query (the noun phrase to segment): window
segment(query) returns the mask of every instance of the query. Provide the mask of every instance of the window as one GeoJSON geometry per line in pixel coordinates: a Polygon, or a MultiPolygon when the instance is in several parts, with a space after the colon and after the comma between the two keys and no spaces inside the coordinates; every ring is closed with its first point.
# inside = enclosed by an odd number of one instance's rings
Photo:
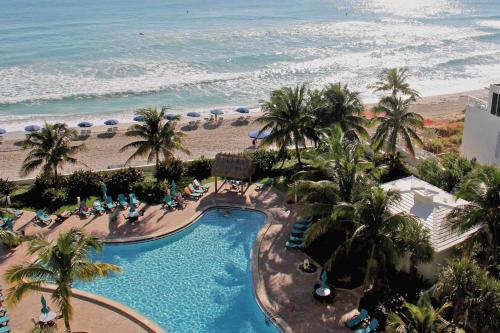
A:
{"type": "Polygon", "coordinates": [[[491,110],[491,114],[495,115],[500,117],[500,101],[499,94],[495,93],[493,93],[492,99],[491,110]]]}
{"type": "Polygon", "coordinates": [[[495,154],[495,158],[498,159],[500,156],[500,132],[498,132],[497,143],[495,154]]]}

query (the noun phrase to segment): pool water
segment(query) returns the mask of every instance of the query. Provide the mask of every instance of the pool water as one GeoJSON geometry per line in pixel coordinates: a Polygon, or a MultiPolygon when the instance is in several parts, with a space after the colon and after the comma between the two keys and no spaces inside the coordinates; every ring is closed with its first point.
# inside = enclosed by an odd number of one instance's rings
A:
{"type": "MultiPolygon", "coordinates": [[[[88,283],[75,285],[75,287],[110,298],[134,309],[161,325],[170,333],[181,332],[216,332],[275,333],[280,331],[273,325],[266,323],[265,316],[256,303],[250,269],[250,253],[259,230],[266,222],[265,215],[259,212],[231,209],[226,217],[221,210],[213,209],[204,213],[196,223],[179,233],[153,241],[121,245],[106,245],[101,253],[95,255],[95,259],[119,265],[123,272],[107,279],[102,279],[88,283]]],[[[163,223],[168,223],[168,218],[163,223]]]]}

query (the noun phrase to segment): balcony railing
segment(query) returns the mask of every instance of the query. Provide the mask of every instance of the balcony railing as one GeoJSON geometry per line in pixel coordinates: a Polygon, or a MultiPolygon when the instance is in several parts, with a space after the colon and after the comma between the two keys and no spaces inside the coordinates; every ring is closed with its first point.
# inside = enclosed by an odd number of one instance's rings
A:
{"type": "Polygon", "coordinates": [[[468,99],[468,106],[474,108],[481,109],[479,110],[487,111],[487,102],[481,99],[471,96],[469,96],[468,99]]]}

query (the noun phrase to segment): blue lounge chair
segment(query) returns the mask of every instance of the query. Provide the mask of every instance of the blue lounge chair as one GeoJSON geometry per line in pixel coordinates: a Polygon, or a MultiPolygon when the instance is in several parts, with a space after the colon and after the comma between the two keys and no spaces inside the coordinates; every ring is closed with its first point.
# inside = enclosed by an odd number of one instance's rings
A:
{"type": "Polygon", "coordinates": [[[366,327],[352,331],[355,333],[368,333],[377,329],[379,324],[377,319],[372,319],[367,327],[366,327]]]}
{"type": "Polygon", "coordinates": [[[258,189],[260,190],[267,186],[271,186],[273,183],[273,178],[267,178],[267,179],[256,184],[256,189],[258,189]]]}
{"type": "Polygon", "coordinates": [[[201,193],[191,192],[192,191],[188,188],[190,187],[185,187],[183,193],[184,191],[184,195],[189,197],[190,198],[198,200],[202,195],[201,193]]]}
{"type": "Polygon", "coordinates": [[[201,182],[196,179],[194,179],[192,183],[197,189],[200,189],[205,191],[205,192],[209,190],[209,187],[202,184],[201,182]]]}
{"type": "Polygon", "coordinates": [[[11,319],[7,316],[4,316],[0,317],[0,324],[4,324],[9,322],[10,320],[11,319]]]}
{"type": "Polygon", "coordinates": [[[195,193],[204,194],[205,192],[205,191],[200,189],[200,190],[193,188],[195,187],[191,184],[189,184],[188,187],[191,192],[191,193],[195,193]]]}
{"type": "Polygon", "coordinates": [[[136,193],[130,193],[129,196],[131,201],[134,206],[138,207],[140,203],[140,202],[137,198],[135,194],[136,193]]]}
{"type": "Polygon", "coordinates": [[[2,219],[3,223],[2,228],[6,230],[13,231],[13,223],[15,221],[11,218],[4,218],[2,219]]]}
{"type": "Polygon", "coordinates": [[[41,210],[37,210],[39,211],[36,211],[36,220],[37,220],[46,225],[49,225],[52,221],[50,217],[41,210]]]}
{"type": "Polygon", "coordinates": [[[11,331],[11,328],[8,326],[4,326],[0,328],[0,333],[7,333],[11,331]]]}
{"type": "Polygon", "coordinates": [[[125,198],[124,194],[118,194],[118,198],[117,199],[119,204],[122,208],[126,208],[128,207],[128,203],[126,199],[125,198]]]}
{"type": "Polygon", "coordinates": [[[289,240],[293,242],[301,242],[305,239],[302,237],[290,236],[289,240]]]}
{"type": "Polygon", "coordinates": [[[352,328],[356,326],[362,322],[368,315],[368,314],[367,310],[363,309],[361,309],[360,313],[355,317],[351,319],[346,321],[345,324],[348,328],[352,328]]]}
{"type": "Polygon", "coordinates": [[[294,226],[300,227],[304,227],[304,226],[308,227],[312,224],[313,220],[313,217],[311,216],[309,217],[304,219],[294,224],[294,226]]]}
{"type": "Polygon", "coordinates": [[[83,202],[80,204],[79,213],[80,215],[85,218],[89,217],[92,213],[92,209],[87,206],[85,202],[83,202]]]}
{"type": "Polygon", "coordinates": [[[166,208],[167,207],[171,209],[174,209],[176,204],[175,203],[170,195],[165,195],[163,201],[163,202],[166,208]]]}
{"type": "Polygon", "coordinates": [[[304,249],[304,244],[302,243],[296,243],[288,241],[286,243],[286,248],[290,250],[299,249],[304,249]]]}
{"type": "Polygon", "coordinates": [[[116,206],[113,202],[111,197],[109,196],[107,196],[106,199],[106,203],[105,203],[107,208],[112,211],[116,208],[116,206]]]}
{"type": "Polygon", "coordinates": [[[95,200],[93,203],[94,211],[95,209],[96,213],[100,214],[100,215],[104,214],[105,210],[100,201],[99,200],[95,200]]]}

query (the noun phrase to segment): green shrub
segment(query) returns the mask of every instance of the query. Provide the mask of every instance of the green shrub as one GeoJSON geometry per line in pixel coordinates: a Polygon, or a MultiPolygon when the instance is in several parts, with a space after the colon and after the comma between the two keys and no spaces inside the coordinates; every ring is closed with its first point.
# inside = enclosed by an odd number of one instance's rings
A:
{"type": "Polygon", "coordinates": [[[148,203],[157,203],[161,201],[167,192],[169,188],[168,182],[166,180],[158,182],[156,180],[149,179],[136,183],[133,189],[135,194],[142,200],[148,203]]]}
{"type": "Polygon", "coordinates": [[[442,142],[438,139],[434,139],[429,141],[425,144],[424,149],[432,153],[437,154],[442,153],[444,149],[444,146],[442,142]]]}
{"type": "Polygon", "coordinates": [[[474,168],[474,163],[456,154],[446,154],[440,158],[428,159],[421,162],[418,167],[419,174],[422,179],[446,191],[450,192],[455,191],[465,178],[474,168]]]}
{"type": "Polygon", "coordinates": [[[48,188],[42,192],[40,197],[42,201],[44,207],[50,211],[52,211],[56,210],[67,202],[67,193],[65,190],[61,189],[52,188],[48,188]]]}
{"type": "Polygon", "coordinates": [[[200,180],[208,178],[211,176],[211,172],[213,161],[212,159],[208,159],[202,156],[200,158],[187,163],[186,164],[187,170],[186,172],[187,176],[200,180]]]}
{"type": "Polygon", "coordinates": [[[132,191],[136,183],[140,182],[144,180],[144,174],[142,170],[131,168],[126,168],[128,169],[123,169],[110,175],[106,181],[107,191],[110,196],[115,196],[121,193],[125,194],[132,191]]]}
{"type": "Polygon", "coordinates": [[[8,179],[4,179],[0,178],[0,195],[7,196],[11,195],[15,190],[17,187],[17,185],[13,182],[9,181],[8,179]]]}
{"type": "Polygon", "coordinates": [[[162,162],[157,172],[157,178],[160,180],[168,180],[169,182],[174,181],[179,181],[183,175],[185,171],[184,164],[181,159],[175,159],[168,162],[162,162]]]}
{"type": "Polygon", "coordinates": [[[80,170],[70,175],[66,178],[66,188],[68,195],[68,199],[72,200],[79,196],[83,199],[85,199],[91,196],[99,196],[101,192],[101,185],[105,178],[103,174],[90,171],[80,170]]]}
{"type": "Polygon", "coordinates": [[[273,150],[258,150],[247,155],[252,158],[255,165],[255,169],[254,178],[258,179],[263,177],[272,176],[272,171],[274,166],[278,160],[278,152],[273,150]]]}

